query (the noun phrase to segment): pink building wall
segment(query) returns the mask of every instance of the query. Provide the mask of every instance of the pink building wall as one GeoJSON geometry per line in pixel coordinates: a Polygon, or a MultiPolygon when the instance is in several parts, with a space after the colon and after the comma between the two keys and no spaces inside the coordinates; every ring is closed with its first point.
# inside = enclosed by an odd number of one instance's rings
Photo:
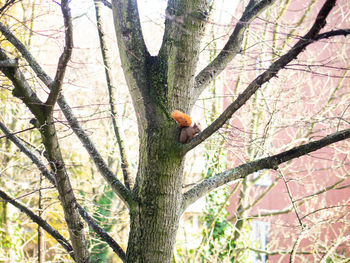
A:
{"type": "MultiPolygon", "coordinates": [[[[342,77],[346,72],[350,55],[349,40],[341,36],[312,44],[284,70],[278,73],[278,78],[270,81],[263,94],[265,102],[274,104],[279,111],[276,117],[273,132],[268,135],[271,146],[265,145],[264,156],[271,155],[301,144],[318,139],[331,133],[348,127],[350,102],[349,90],[350,80],[342,77]],[[312,133],[308,134],[309,129],[312,133]]],[[[280,166],[294,201],[306,199],[302,205],[296,207],[301,222],[310,230],[305,231],[297,250],[311,254],[296,255],[296,262],[318,262],[330,246],[343,236],[350,234],[350,187],[345,187],[350,184],[349,172],[350,168],[349,141],[343,141],[292,161],[280,166]],[[345,179],[332,189],[323,193],[318,193],[342,179],[345,179]],[[306,198],[311,195],[316,195],[311,198],[306,198]]],[[[232,167],[252,159],[251,149],[255,143],[266,135],[263,128],[255,130],[255,136],[251,136],[249,128],[252,112],[258,107],[249,102],[231,119],[232,130],[227,147],[231,146],[229,159],[232,167]],[[255,141],[250,140],[254,137],[255,141]]],[[[226,99],[225,105],[229,104],[247,85],[251,81],[264,69],[257,65],[262,52],[273,53],[261,44],[255,46],[249,41],[248,50],[241,58],[236,59],[225,73],[225,93],[232,96],[232,100],[226,99]],[[236,89],[238,74],[244,62],[246,74],[240,74],[240,87],[236,89]]],[[[295,212],[291,212],[272,217],[258,217],[254,220],[269,222],[267,251],[291,251],[302,230],[295,212]]],[[[287,191],[286,184],[277,171],[268,171],[271,182],[280,177],[275,187],[253,208],[249,211],[248,216],[263,214],[270,211],[283,210],[291,207],[291,201],[287,191]]],[[[280,22],[281,25],[277,38],[278,46],[282,44],[285,37],[290,31],[312,1],[292,1],[280,22]]],[[[350,28],[350,10],[348,1],[339,1],[327,20],[327,25],[322,32],[342,28],[350,28]]],[[[310,27],[324,1],[317,1],[310,10],[310,14],[300,26],[301,32],[296,29],[295,34],[304,35],[310,27]]],[[[350,259],[350,239],[339,244],[337,252],[350,259]]],[[[256,34],[262,33],[266,26],[263,22],[266,17],[258,19],[250,26],[256,34]]],[[[268,262],[289,262],[290,254],[268,255],[268,262]]],[[[265,190],[268,186],[254,185],[249,193],[253,199],[265,190]]],[[[267,127],[270,112],[262,107],[261,119],[262,127],[267,127]]],[[[236,209],[239,192],[231,198],[229,210],[233,216],[236,209]]],[[[267,28],[266,41],[272,43],[274,26],[270,23],[267,28]]],[[[287,44],[286,51],[297,41],[298,35],[287,44]]],[[[277,14],[270,14],[269,18],[273,21],[272,17],[277,14]]]]}

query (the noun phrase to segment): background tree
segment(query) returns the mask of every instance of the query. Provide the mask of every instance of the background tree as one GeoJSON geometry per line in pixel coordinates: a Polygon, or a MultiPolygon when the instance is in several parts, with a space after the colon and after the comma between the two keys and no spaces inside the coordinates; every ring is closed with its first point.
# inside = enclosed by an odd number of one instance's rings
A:
{"type": "MultiPolygon", "coordinates": [[[[326,21],[335,9],[336,1],[328,0],[316,11],[317,15],[307,30],[303,32],[284,50],[272,57],[268,66],[259,73],[209,126],[189,143],[183,145],[178,142],[179,128],[170,116],[171,111],[177,109],[189,113],[203,92],[237,55],[243,52],[243,41],[247,28],[264,10],[273,8],[276,4],[272,1],[249,1],[243,10],[224,46],[210,62],[202,68],[197,67],[202,43],[213,7],[212,1],[171,1],[167,3],[163,38],[157,55],[150,55],[144,40],[136,1],[121,1],[103,2],[107,7],[112,9],[121,63],[130,94],[137,121],[139,154],[137,171],[133,174],[127,157],[123,132],[118,125],[113,85],[110,81],[110,65],[104,44],[103,32],[99,29],[99,35],[107,83],[111,118],[119,150],[124,183],[115,175],[73,113],[65,98],[65,77],[73,49],[73,23],[68,1],[62,1],[60,5],[64,23],[64,44],[55,69],[50,76],[8,26],[1,22],[0,29],[4,37],[21,55],[18,62],[9,51],[3,48],[0,52],[1,70],[6,78],[12,82],[14,95],[26,105],[34,117],[32,122],[40,133],[45,150],[43,154],[49,165],[50,172],[41,159],[27,148],[2,124],[1,129],[38,167],[42,173],[56,187],[69,233],[70,242],[60,236],[44,221],[25,209],[4,193],[3,198],[22,210],[60,242],[76,262],[90,262],[90,256],[82,219],[126,262],[171,262],[179,220],[185,209],[201,197],[229,182],[243,180],[253,173],[265,169],[278,169],[281,164],[350,137],[350,129],[336,129],[330,129],[327,136],[279,152],[271,151],[267,156],[260,159],[254,158],[234,168],[219,172],[183,191],[184,158],[186,154],[211,136],[227,123],[233,114],[255,95],[262,86],[271,80],[313,43],[338,36],[347,36],[349,29],[325,29],[326,21]],[[55,112],[56,102],[65,116],[69,127],[81,141],[103,178],[128,209],[130,222],[130,230],[126,252],[109,236],[83,208],[77,200],[64,153],[58,136],[55,112]],[[45,88],[38,90],[29,82],[30,72],[45,88]],[[29,67],[27,74],[22,68],[22,64],[29,67]]],[[[97,7],[96,12],[97,21],[100,17],[97,7]]]]}

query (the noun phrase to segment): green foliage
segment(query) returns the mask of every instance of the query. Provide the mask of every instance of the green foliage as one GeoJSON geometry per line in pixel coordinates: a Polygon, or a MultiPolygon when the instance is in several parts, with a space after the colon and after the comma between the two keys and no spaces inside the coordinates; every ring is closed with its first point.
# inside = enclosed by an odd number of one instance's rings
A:
{"type": "Polygon", "coordinates": [[[12,228],[11,243],[11,247],[13,251],[14,251],[16,256],[15,258],[16,262],[21,262],[21,261],[23,257],[23,252],[22,250],[23,242],[22,238],[23,234],[23,230],[21,227],[21,221],[17,218],[16,217],[13,221],[12,228]]]}
{"type": "MultiPolygon", "coordinates": [[[[237,240],[235,239],[236,225],[228,220],[230,215],[227,209],[229,199],[232,194],[232,187],[225,187],[213,192],[209,193],[205,200],[205,208],[201,219],[203,223],[202,240],[200,247],[192,251],[188,251],[193,253],[193,260],[190,262],[249,262],[249,251],[246,249],[239,249],[252,246],[250,236],[251,230],[249,224],[244,224],[240,231],[241,235],[237,240]]],[[[227,169],[227,161],[226,154],[223,147],[216,148],[212,150],[211,144],[208,144],[205,152],[206,166],[202,176],[204,178],[208,178],[218,173],[227,169]]],[[[222,140],[220,144],[220,137],[214,136],[213,140],[221,145],[225,145],[222,140]]]]}
{"type": "Polygon", "coordinates": [[[200,255],[201,262],[248,262],[249,256],[248,250],[241,249],[249,246],[250,240],[250,234],[251,230],[249,224],[245,224],[241,230],[241,237],[235,241],[235,233],[236,229],[235,225],[228,220],[229,216],[227,208],[227,202],[230,196],[230,192],[228,188],[210,193],[206,199],[206,205],[203,218],[205,225],[203,232],[203,240],[206,244],[200,255]]]}
{"type": "MultiPolygon", "coordinates": [[[[202,245],[206,249],[202,249],[200,253],[200,262],[210,262],[215,259],[215,261],[222,262],[227,258],[232,258],[232,256],[235,245],[233,241],[234,227],[227,219],[229,215],[226,207],[228,199],[230,195],[228,188],[223,188],[218,191],[212,192],[206,197],[206,203],[203,217],[202,219],[204,224],[202,245]]],[[[226,169],[227,164],[224,152],[220,149],[212,151],[208,148],[205,154],[206,162],[206,169],[202,176],[206,178],[210,177],[219,172],[226,169]]]]}
{"type": "MultiPolygon", "coordinates": [[[[5,222],[1,219],[0,226],[0,261],[11,258],[9,254],[11,250],[13,253],[11,259],[17,262],[22,262],[23,258],[23,249],[22,251],[23,243],[23,230],[21,226],[21,221],[14,215],[10,220],[10,222],[7,222],[7,215],[1,215],[2,219],[6,219],[5,222]],[[11,227],[11,231],[9,231],[8,227],[11,227]]],[[[8,210],[6,209],[1,209],[1,214],[8,210]]],[[[4,206],[1,207],[4,208],[4,206]]]]}
{"type": "MultiPolygon", "coordinates": [[[[96,208],[93,214],[93,217],[106,232],[110,232],[115,220],[111,219],[111,211],[112,201],[115,195],[113,191],[111,190],[109,186],[106,186],[103,193],[95,198],[94,202],[96,208]]],[[[90,257],[91,255],[91,262],[108,262],[108,254],[109,246],[105,242],[101,242],[97,237],[91,239],[90,246],[91,252],[90,257]]],[[[90,232],[93,233],[93,231],[90,232]]]]}
{"type": "Polygon", "coordinates": [[[206,263],[206,259],[209,259],[215,257],[217,261],[221,262],[227,257],[231,257],[235,245],[233,241],[234,228],[232,224],[226,220],[228,214],[225,203],[226,203],[228,196],[227,189],[223,189],[209,194],[206,200],[206,205],[203,218],[205,225],[203,232],[203,236],[206,241],[207,245],[207,249],[202,251],[201,256],[201,261],[206,263]]]}

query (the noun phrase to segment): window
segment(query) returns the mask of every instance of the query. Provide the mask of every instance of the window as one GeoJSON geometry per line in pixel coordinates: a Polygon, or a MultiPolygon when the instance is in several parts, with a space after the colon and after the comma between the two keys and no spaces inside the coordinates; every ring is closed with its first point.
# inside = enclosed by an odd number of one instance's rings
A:
{"type": "Polygon", "coordinates": [[[266,170],[260,170],[260,171],[253,173],[253,180],[257,179],[257,182],[256,180],[255,185],[261,186],[265,186],[266,187],[271,185],[272,183],[272,181],[268,171],[266,170]]]}
{"type": "MultiPolygon", "coordinates": [[[[252,220],[252,230],[251,239],[253,243],[253,248],[254,248],[265,251],[267,250],[268,237],[269,223],[261,221],[256,220],[252,220]]],[[[253,251],[251,251],[250,256],[251,262],[260,263],[265,263],[267,260],[267,255],[264,253],[260,253],[253,251]]]]}

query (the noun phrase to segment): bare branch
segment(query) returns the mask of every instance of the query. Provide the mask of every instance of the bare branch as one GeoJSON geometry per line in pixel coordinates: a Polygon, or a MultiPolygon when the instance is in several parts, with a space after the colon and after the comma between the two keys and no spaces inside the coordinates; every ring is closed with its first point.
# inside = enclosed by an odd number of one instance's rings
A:
{"type": "Polygon", "coordinates": [[[321,211],[334,209],[341,208],[349,208],[350,206],[350,205],[343,204],[345,205],[340,205],[326,206],[312,211],[304,215],[301,219],[302,220],[310,216],[311,215],[318,213],[321,211]]]}
{"type": "MultiPolygon", "coordinates": [[[[25,132],[36,128],[37,127],[31,127],[20,131],[14,132],[11,134],[13,135],[25,132]]],[[[7,137],[6,135],[4,136],[0,136],[0,140],[7,137]]]]}
{"type": "Polygon", "coordinates": [[[267,187],[266,188],[258,197],[256,197],[254,201],[250,204],[244,207],[243,210],[248,210],[253,207],[257,205],[272,189],[276,186],[279,178],[277,176],[276,179],[267,187]]]}
{"type": "Polygon", "coordinates": [[[209,137],[226,123],[236,111],[244,105],[250,98],[262,85],[270,80],[277,75],[278,72],[294,59],[309,45],[315,42],[319,32],[326,24],[326,19],[332,8],[334,7],[336,0],[327,0],[318,14],[313,25],[307,34],[302,37],[287,53],[271,64],[271,65],[265,72],[260,75],[252,82],[249,85],[238,97],[234,102],[229,105],[226,109],[214,122],[187,144],[183,145],[183,151],[186,152],[198,145],[209,137]]]}
{"type": "Polygon", "coordinates": [[[294,263],[295,262],[295,258],[297,253],[297,250],[302,240],[307,234],[311,229],[309,228],[302,228],[301,231],[298,236],[293,246],[291,251],[290,252],[290,263],[294,263]]]}
{"type": "MultiPolygon", "coordinates": [[[[274,255],[289,254],[292,252],[290,251],[268,251],[254,248],[250,247],[246,248],[257,253],[262,253],[270,256],[274,255]]],[[[295,253],[299,255],[312,255],[313,253],[312,251],[308,252],[309,251],[299,251],[295,253]]]]}
{"type": "MultiPolygon", "coordinates": [[[[22,100],[26,106],[30,109],[38,121],[40,126],[39,130],[41,134],[43,143],[45,147],[45,156],[49,162],[50,167],[54,173],[54,176],[61,203],[64,213],[69,232],[76,261],[82,263],[89,262],[90,257],[87,248],[83,225],[80,219],[79,213],[76,207],[76,200],[59,146],[56,130],[52,120],[52,109],[47,111],[48,107],[43,107],[43,104],[29,85],[24,76],[18,68],[1,68],[2,72],[11,80],[14,86],[13,94],[22,100]]],[[[6,54],[0,49],[0,59],[2,60],[7,58],[6,54]]]]}
{"type": "Polygon", "coordinates": [[[295,147],[290,150],[268,157],[247,163],[241,165],[237,167],[211,177],[197,184],[185,193],[183,197],[183,202],[182,206],[183,210],[192,203],[209,192],[231,181],[242,179],[254,172],[264,169],[277,169],[278,165],[322,148],[331,144],[337,142],[350,138],[350,129],[346,129],[329,135],[319,140],[311,142],[310,143],[295,147]]]}
{"type": "Polygon", "coordinates": [[[52,82],[51,78],[46,74],[46,73],[36,61],[35,59],[25,46],[4,24],[0,22],[0,31],[3,35],[12,45],[16,47],[16,48],[22,55],[26,60],[30,66],[37,75],[40,80],[48,87],[50,87],[52,82]]]}
{"type": "Polygon", "coordinates": [[[341,29],[337,30],[334,30],[322,33],[317,35],[317,38],[316,36],[315,40],[319,40],[328,38],[336,36],[343,36],[345,37],[350,34],[350,29],[341,29]]]}
{"type": "Polygon", "coordinates": [[[119,180],[114,174],[108,166],[104,160],[94,144],[91,140],[74,115],[70,107],[63,96],[64,95],[60,95],[58,99],[58,103],[67,120],[69,125],[80,140],[94,162],[96,166],[107,182],[113,190],[126,205],[128,208],[134,202],[133,197],[131,193],[119,180]]]}
{"type": "Polygon", "coordinates": [[[111,114],[114,131],[118,143],[121,160],[121,166],[124,178],[124,183],[126,187],[130,190],[133,186],[133,179],[131,176],[127,152],[125,145],[125,139],[124,132],[119,124],[117,123],[119,118],[118,117],[117,110],[115,106],[116,97],[115,92],[116,89],[113,84],[110,59],[109,52],[106,43],[106,39],[105,34],[103,28],[103,21],[101,15],[100,9],[100,5],[99,1],[94,1],[95,6],[97,26],[99,36],[100,44],[100,49],[102,54],[103,62],[105,70],[106,81],[108,89],[109,95],[109,102],[111,110],[111,114]]]}
{"type": "Polygon", "coordinates": [[[62,88],[62,84],[67,66],[72,54],[73,44],[73,28],[71,15],[69,5],[68,7],[69,1],[67,0],[63,0],[61,4],[61,8],[64,20],[65,36],[65,44],[63,52],[60,56],[54,80],[51,84],[50,90],[51,90],[49,95],[45,104],[49,106],[52,111],[57,100],[60,92],[62,88]]]}
{"type": "MultiPolygon", "coordinates": [[[[255,214],[255,215],[249,217],[252,218],[257,218],[266,217],[270,217],[278,215],[286,214],[290,213],[293,209],[293,207],[291,206],[288,207],[282,210],[269,210],[264,213],[255,214]]],[[[302,204],[300,203],[299,202],[297,206],[299,206],[302,204]]],[[[302,205],[304,203],[303,201],[302,205]]]]}
{"type": "MultiPolygon", "coordinates": [[[[151,57],[147,49],[143,36],[138,9],[137,0],[112,0],[112,5],[114,24],[118,44],[118,48],[125,78],[128,85],[129,91],[132,98],[137,118],[139,123],[139,128],[144,126],[140,124],[145,124],[144,116],[146,116],[146,104],[142,101],[149,99],[147,94],[149,93],[148,86],[149,86],[146,66],[149,61],[148,61],[151,57]]],[[[152,104],[148,104],[147,107],[151,105],[152,104]]]]}
{"type": "Polygon", "coordinates": [[[217,77],[226,67],[231,60],[239,53],[241,52],[241,46],[245,30],[249,27],[250,22],[252,21],[262,12],[269,6],[273,4],[276,0],[263,0],[261,1],[251,0],[247,6],[242,16],[235,26],[235,28],[226,44],[222,50],[212,62],[202,70],[198,74],[195,79],[195,92],[194,99],[196,100],[201,93],[211,81],[217,77]]]}
{"type": "Polygon", "coordinates": [[[51,173],[36,155],[36,154],[29,150],[9,129],[1,122],[0,123],[0,128],[7,138],[15,144],[24,154],[28,156],[31,160],[37,167],[44,176],[54,185],[56,184],[55,181],[54,177],[51,173]]]}
{"type": "MultiPolygon", "coordinates": [[[[43,103],[38,97],[27,82],[24,75],[22,73],[17,67],[4,67],[0,69],[5,75],[5,76],[11,80],[14,86],[13,95],[16,97],[21,99],[27,106],[32,113],[39,119],[44,120],[44,113],[42,107],[43,103]]],[[[4,50],[0,48],[0,61],[6,61],[10,59],[6,54],[4,50]]]]}
{"type": "MultiPolygon", "coordinates": [[[[56,187],[56,183],[53,175],[46,167],[36,155],[32,152],[12,133],[7,128],[1,121],[0,124],[0,128],[9,140],[11,140],[23,153],[27,155],[38,168],[43,175],[56,187]]],[[[77,203],[77,207],[79,212],[81,216],[95,232],[99,235],[102,240],[104,240],[123,261],[125,260],[125,253],[119,245],[106,231],[102,229],[92,217],[82,208],[80,204],[77,203]]]]}
{"type": "Polygon", "coordinates": [[[347,236],[338,237],[335,243],[334,242],[323,256],[320,261],[320,263],[324,263],[328,262],[328,259],[332,253],[334,253],[337,248],[340,244],[349,240],[350,240],[350,235],[345,235],[347,236]]]}
{"type": "Polygon", "coordinates": [[[107,7],[111,9],[112,9],[112,5],[109,1],[105,0],[95,0],[95,2],[100,2],[107,7]]]}
{"type": "Polygon", "coordinates": [[[14,4],[15,4],[16,0],[6,0],[4,4],[0,9],[0,14],[4,13],[4,11],[10,7],[14,4]]]}
{"type": "Polygon", "coordinates": [[[283,172],[280,170],[278,170],[278,171],[282,178],[286,187],[288,196],[292,205],[294,212],[296,216],[301,227],[302,230],[304,226],[304,225],[301,218],[300,218],[296,205],[296,203],[292,195],[290,188],[286,179],[283,172]]]}
{"type": "MultiPolygon", "coordinates": [[[[321,190],[307,196],[302,197],[294,200],[295,204],[296,202],[296,207],[298,207],[302,205],[308,200],[319,195],[331,190],[340,190],[345,188],[350,187],[350,184],[338,187],[337,186],[348,178],[348,176],[339,180],[333,184],[321,190]]],[[[284,214],[290,213],[293,209],[293,205],[287,208],[282,210],[273,211],[269,211],[262,214],[260,213],[254,215],[250,217],[257,218],[262,217],[266,217],[284,214]]]]}
{"type": "Polygon", "coordinates": [[[29,216],[31,220],[38,224],[41,227],[50,235],[67,251],[70,256],[74,259],[74,256],[73,249],[68,240],[65,239],[60,233],[44,220],[39,216],[37,215],[25,206],[21,204],[14,199],[7,195],[4,191],[0,190],[0,197],[7,202],[10,203],[28,216],[29,216]]]}
{"type": "Polygon", "coordinates": [[[80,214],[97,235],[111,247],[114,252],[118,255],[124,263],[126,259],[126,255],[124,251],[120,246],[104,229],[100,227],[97,223],[86,211],[79,203],[78,208],[80,214]]]}
{"type": "MultiPolygon", "coordinates": [[[[110,185],[115,193],[124,201],[128,207],[133,200],[130,192],[117,178],[107,165],[98,151],[96,147],[84,130],[70,108],[63,95],[60,92],[58,99],[58,103],[70,126],[80,140],[94,162],[96,166],[105,179],[110,185]]],[[[41,67],[34,58],[21,41],[19,41],[0,21],[0,31],[12,45],[14,45],[28,63],[41,81],[50,89],[53,81],[41,67]]],[[[24,85],[26,82],[23,76],[18,85],[24,85]]],[[[38,99],[34,105],[42,105],[43,103],[38,99]]],[[[8,59],[8,57],[4,58],[0,58],[0,60],[8,59]]],[[[33,96],[36,96],[32,90],[33,96]]],[[[0,70],[4,72],[4,68],[0,70]]]]}
{"type": "Polygon", "coordinates": [[[5,67],[14,67],[14,68],[18,67],[18,60],[16,59],[9,59],[5,60],[1,60],[0,63],[0,68],[5,67]]]}
{"type": "Polygon", "coordinates": [[[347,187],[349,187],[349,185],[348,185],[337,187],[340,183],[344,182],[349,176],[349,175],[339,180],[333,184],[324,188],[317,192],[304,197],[298,198],[300,199],[295,199],[295,202],[305,201],[306,200],[321,194],[331,190],[334,189],[334,190],[343,189],[347,187]]]}

